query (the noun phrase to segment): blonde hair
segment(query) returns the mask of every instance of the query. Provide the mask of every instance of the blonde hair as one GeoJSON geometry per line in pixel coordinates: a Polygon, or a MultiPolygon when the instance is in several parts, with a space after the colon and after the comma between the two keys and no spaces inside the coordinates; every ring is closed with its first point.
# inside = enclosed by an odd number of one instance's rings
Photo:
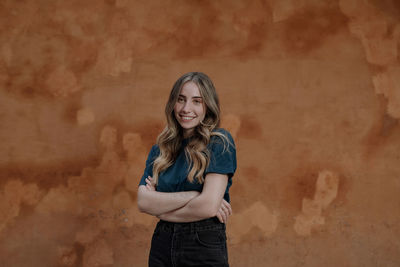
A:
{"type": "Polygon", "coordinates": [[[183,85],[188,82],[192,82],[197,85],[204,104],[205,104],[206,112],[204,119],[195,128],[189,142],[184,149],[187,160],[188,158],[190,170],[187,179],[192,183],[195,179],[199,184],[204,182],[203,175],[209,163],[209,152],[206,146],[209,144],[211,136],[216,135],[229,142],[225,135],[213,130],[219,127],[220,121],[220,110],[218,97],[214,86],[211,80],[206,74],[199,72],[189,72],[180,77],[173,86],[167,103],[165,109],[165,113],[167,121],[167,125],[156,140],[160,150],[159,156],[155,159],[153,167],[153,177],[158,185],[158,176],[174,163],[178,155],[184,138],[182,128],[176,119],[174,113],[174,107],[176,103],[183,85]]]}

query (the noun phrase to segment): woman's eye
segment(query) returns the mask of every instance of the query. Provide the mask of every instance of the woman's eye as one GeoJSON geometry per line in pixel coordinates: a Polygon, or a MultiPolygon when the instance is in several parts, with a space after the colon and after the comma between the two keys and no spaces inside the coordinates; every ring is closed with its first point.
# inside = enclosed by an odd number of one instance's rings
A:
{"type": "Polygon", "coordinates": [[[178,102],[181,103],[185,102],[184,101],[184,99],[182,98],[178,98],[178,102]]]}
{"type": "Polygon", "coordinates": [[[202,103],[201,100],[194,100],[194,103],[197,104],[201,104],[202,103]]]}

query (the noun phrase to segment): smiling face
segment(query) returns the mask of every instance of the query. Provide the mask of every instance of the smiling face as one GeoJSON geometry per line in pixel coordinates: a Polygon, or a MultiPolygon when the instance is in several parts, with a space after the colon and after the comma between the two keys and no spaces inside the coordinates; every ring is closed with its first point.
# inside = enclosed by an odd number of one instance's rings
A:
{"type": "Polygon", "coordinates": [[[184,135],[185,138],[190,136],[197,125],[204,119],[206,112],[206,108],[198,87],[194,82],[190,81],[184,84],[180,92],[177,100],[174,106],[174,114],[176,119],[180,125],[183,129],[184,135]]]}

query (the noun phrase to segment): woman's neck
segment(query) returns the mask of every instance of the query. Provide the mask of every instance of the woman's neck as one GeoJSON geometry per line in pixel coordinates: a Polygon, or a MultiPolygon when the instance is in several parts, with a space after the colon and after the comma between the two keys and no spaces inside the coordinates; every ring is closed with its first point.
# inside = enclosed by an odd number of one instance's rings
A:
{"type": "Polygon", "coordinates": [[[193,136],[193,134],[194,130],[192,129],[188,130],[184,130],[183,134],[183,138],[186,139],[191,138],[189,137],[193,136]]]}

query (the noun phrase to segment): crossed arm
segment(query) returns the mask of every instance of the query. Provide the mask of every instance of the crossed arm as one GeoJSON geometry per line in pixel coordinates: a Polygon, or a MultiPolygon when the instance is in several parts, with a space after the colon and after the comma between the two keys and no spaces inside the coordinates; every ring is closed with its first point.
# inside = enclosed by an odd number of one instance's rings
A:
{"type": "Polygon", "coordinates": [[[157,217],[163,220],[174,222],[190,222],[200,220],[217,216],[221,222],[226,223],[229,216],[232,212],[230,204],[223,199],[224,194],[228,179],[227,175],[214,173],[209,173],[206,177],[201,194],[195,191],[168,193],[160,192],[156,192],[150,176],[146,181],[147,185],[140,185],[138,191],[138,206],[140,211],[157,217]]]}

